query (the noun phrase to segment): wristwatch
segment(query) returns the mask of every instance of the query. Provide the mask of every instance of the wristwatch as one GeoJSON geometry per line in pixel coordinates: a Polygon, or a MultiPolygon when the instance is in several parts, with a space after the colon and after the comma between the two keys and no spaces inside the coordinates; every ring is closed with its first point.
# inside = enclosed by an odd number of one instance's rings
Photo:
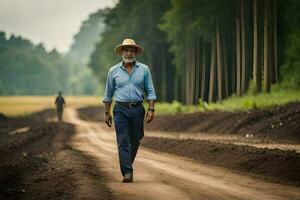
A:
{"type": "Polygon", "coordinates": [[[148,108],[149,111],[155,112],[155,109],[153,108],[148,108]]]}

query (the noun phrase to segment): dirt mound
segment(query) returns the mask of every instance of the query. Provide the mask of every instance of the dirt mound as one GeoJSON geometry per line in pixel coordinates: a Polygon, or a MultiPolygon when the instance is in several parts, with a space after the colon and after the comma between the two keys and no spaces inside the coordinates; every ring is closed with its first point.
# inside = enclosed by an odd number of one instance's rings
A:
{"type": "Polygon", "coordinates": [[[255,109],[243,112],[225,112],[217,111],[193,113],[194,114],[180,114],[169,116],[157,116],[156,119],[145,127],[148,130],[170,131],[175,132],[198,132],[215,133],[238,134],[252,134],[257,137],[268,139],[282,140],[282,141],[300,143],[300,102],[294,102],[285,105],[262,109],[255,109]]]}
{"type": "Polygon", "coordinates": [[[248,174],[249,175],[254,175],[268,180],[287,184],[300,185],[300,154],[298,154],[293,151],[284,151],[276,149],[262,149],[244,145],[245,146],[230,144],[226,144],[207,141],[192,140],[192,139],[185,140],[169,139],[150,137],[145,137],[142,142],[142,146],[160,151],[194,159],[199,162],[226,168],[248,174]]]}
{"type": "MultiPolygon", "coordinates": [[[[268,141],[269,140],[274,140],[279,142],[296,143],[300,143],[300,102],[293,102],[285,105],[271,107],[263,109],[256,109],[240,112],[233,112],[213,111],[201,112],[190,114],[181,114],[161,116],[156,116],[154,121],[145,126],[145,130],[180,132],[182,133],[187,132],[196,132],[228,134],[240,134],[242,135],[251,134],[255,137],[268,141]]],[[[87,107],[78,109],[79,117],[84,120],[91,121],[103,121],[104,109],[103,107],[87,107]]]]}
{"type": "Polygon", "coordinates": [[[45,122],[47,118],[55,116],[55,111],[51,109],[46,109],[48,110],[41,111],[25,117],[21,117],[9,118],[6,120],[0,122],[0,162],[8,154],[12,152],[16,151],[16,148],[21,148],[44,137],[50,140],[54,135],[56,133],[66,125],[52,122],[52,123],[45,122]]]}
{"type": "Polygon", "coordinates": [[[77,109],[79,116],[80,119],[88,121],[92,121],[97,122],[104,121],[104,109],[103,107],[95,106],[88,106],[90,107],[86,107],[77,109]]]}
{"type": "Polygon", "coordinates": [[[4,121],[8,119],[8,117],[2,113],[0,113],[0,122],[4,121]]]}
{"type": "Polygon", "coordinates": [[[10,118],[5,122],[0,122],[0,199],[12,200],[17,199],[72,199],[79,196],[79,199],[87,199],[90,194],[82,192],[83,188],[90,186],[92,178],[96,178],[103,182],[98,183],[98,199],[112,199],[109,189],[104,185],[104,175],[96,166],[93,162],[93,158],[88,156],[77,150],[70,148],[68,144],[75,132],[74,125],[61,122],[47,122],[46,118],[55,116],[55,110],[46,110],[26,117],[18,118],[10,118]]]}
{"type": "Polygon", "coordinates": [[[6,134],[16,129],[32,125],[39,123],[43,123],[46,122],[46,119],[55,117],[56,115],[56,111],[53,109],[45,109],[45,110],[37,112],[27,116],[15,117],[11,117],[2,122],[0,119],[0,138],[2,134],[6,134]]]}
{"type": "Polygon", "coordinates": [[[51,123],[40,123],[36,125],[33,123],[31,127],[26,131],[13,134],[7,134],[7,138],[3,140],[5,134],[2,134],[0,149],[0,187],[2,191],[0,193],[0,199],[32,199],[30,198],[39,196],[38,194],[34,194],[33,190],[39,189],[39,180],[34,179],[43,173],[38,170],[45,168],[48,164],[48,162],[51,158],[59,149],[53,142],[57,137],[62,137],[66,140],[71,136],[74,131],[72,124],[63,124],[56,122],[51,123]],[[29,179],[33,179],[30,182],[29,179]]]}

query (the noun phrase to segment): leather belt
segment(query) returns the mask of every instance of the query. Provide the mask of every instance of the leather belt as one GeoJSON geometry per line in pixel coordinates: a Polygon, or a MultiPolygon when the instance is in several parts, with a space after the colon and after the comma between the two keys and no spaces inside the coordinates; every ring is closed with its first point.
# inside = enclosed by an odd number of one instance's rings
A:
{"type": "Polygon", "coordinates": [[[144,102],[115,102],[118,104],[125,107],[130,108],[134,108],[142,104],[144,102]]]}

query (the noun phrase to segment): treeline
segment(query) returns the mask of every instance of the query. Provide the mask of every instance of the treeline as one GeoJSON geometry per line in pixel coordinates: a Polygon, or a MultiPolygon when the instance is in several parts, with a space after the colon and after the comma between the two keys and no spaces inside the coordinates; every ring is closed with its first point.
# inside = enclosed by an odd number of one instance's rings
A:
{"type": "Polygon", "coordinates": [[[91,57],[89,66],[100,76],[101,83],[105,81],[108,68],[120,60],[113,51],[114,47],[127,37],[133,38],[144,47],[145,53],[140,59],[150,65],[153,74],[154,82],[160,101],[171,101],[175,99],[188,104],[197,104],[199,99],[210,102],[220,101],[232,95],[240,96],[249,91],[254,93],[265,92],[270,92],[272,84],[280,83],[282,87],[293,88],[300,87],[300,1],[294,0],[175,0],[168,1],[149,0],[120,0],[116,7],[106,10],[107,13],[103,16],[106,27],[91,57]]]}
{"type": "Polygon", "coordinates": [[[92,76],[87,67],[84,69],[80,66],[70,62],[55,50],[48,52],[45,49],[42,44],[38,45],[34,45],[28,40],[12,35],[7,39],[5,32],[0,32],[0,95],[51,95],[55,94],[59,91],[63,91],[66,94],[93,94],[95,93],[97,81],[92,76]]]}

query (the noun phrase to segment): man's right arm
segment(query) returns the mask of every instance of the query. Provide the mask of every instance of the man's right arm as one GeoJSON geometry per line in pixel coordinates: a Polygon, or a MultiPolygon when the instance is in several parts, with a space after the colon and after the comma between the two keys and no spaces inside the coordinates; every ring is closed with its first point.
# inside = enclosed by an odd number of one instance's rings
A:
{"type": "Polygon", "coordinates": [[[111,103],[112,102],[104,102],[105,106],[105,114],[110,113],[111,103]]]}
{"type": "Polygon", "coordinates": [[[109,70],[107,77],[106,83],[104,96],[103,103],[112,102],[112,98],[114,93],[114,83],[113,79],[112,70],[109,70]]]}
{"type": "Polygon", "coordinates": [[[106,84],[104,97],[103,102],[105,105],[105,121],[108,126],[111,127],[112,123],[112,116],[110,111],[112,99],[114,92],[114,84],[112,76],[112,72],[110,69],[107,76],[107,79],[106,84]]]}
{"type": "Polygon", "coordinates": [[[105,122],[110,128],[112,125],[112,116],[110,112],[111,104],[111,102],[104,102],[105,104],[105,122]]]}

